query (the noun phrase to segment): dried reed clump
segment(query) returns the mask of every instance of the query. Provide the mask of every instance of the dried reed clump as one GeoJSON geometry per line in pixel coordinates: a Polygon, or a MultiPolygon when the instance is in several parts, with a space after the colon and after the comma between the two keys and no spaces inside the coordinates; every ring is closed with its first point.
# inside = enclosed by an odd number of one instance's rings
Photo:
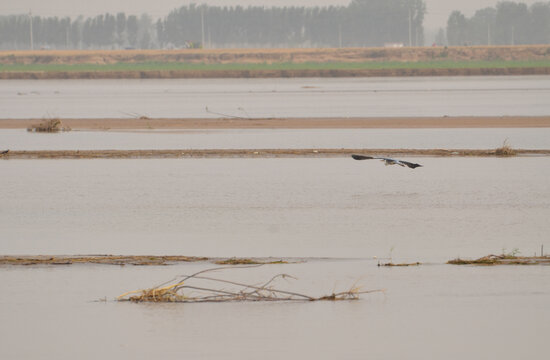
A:
{"type": "Polygon", "coordinates": [[[299,293],[275,288],[274,284],[277,280],[291,278],[292,276],[285,274],[277,274],[263,284],[257,285],[249,284],[201,275],[205,273],[228,268],[215,268],[204,270],[191,275],[186,275],[152,288],[124,293],[117,298],[118,301],[145,302],[170,302],[187,303],[208,302],[263,301],[321,301],[358,300],[361,294],[381,291],[382,290],[360,291],[359,287],[353,286],[350,290],[317,297],[299,293]]]}
{"type": "Polygon", "coordinates": [[[495,150],[495,155],[500,156],[514,156],[516,155],[516,151],[509,145],[508,140],[507,138],[503,143],[503,145],[495,150]]]}
{"type": "Polygon", "coordinates": [[[69,131],[72,129],[69,127],[64,127],[60,119],[56,118],[53,119],[47,120],[46,120],[41,123],[36,125],[37,124],[31,125],[28,129],[27,127],[27,131],[32,132],[42,132],[53,133],[63,131],[69,131]]]}
{"type": "Polygon", "coordinates": [[[528,257],[518,256],[507,254],[500,255],[489,255],[473,260],[467,260],[458,258],[447,262],[448,264],[457,265],[484,265],[488,266],[495,265],[523,265],[550,264],[550,256],[540,256],[528,257]]]}

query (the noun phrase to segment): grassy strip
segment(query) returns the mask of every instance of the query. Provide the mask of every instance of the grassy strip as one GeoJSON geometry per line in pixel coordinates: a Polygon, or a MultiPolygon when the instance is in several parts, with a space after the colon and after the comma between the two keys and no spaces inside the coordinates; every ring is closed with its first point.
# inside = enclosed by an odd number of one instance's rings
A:
{"type": "Polygon", "coordinates": [[[102,64],[0,64],[0,72],[83,72],[106,71],[163,71],[186,70],[203,71],[260,70],[276,70],[280,71],[291,70],[323,70],[402,69],[471,69],[490,68],[494,69],[505,68],[531,68],[550,67],[550,60],[510,61],[499,60],[495,61],[445,61],[412,62],[333,62],[314,62],[296,63],[292,62],[274,63],[240,63],[216,64],[173,62],[149,62],[102,64]]]}

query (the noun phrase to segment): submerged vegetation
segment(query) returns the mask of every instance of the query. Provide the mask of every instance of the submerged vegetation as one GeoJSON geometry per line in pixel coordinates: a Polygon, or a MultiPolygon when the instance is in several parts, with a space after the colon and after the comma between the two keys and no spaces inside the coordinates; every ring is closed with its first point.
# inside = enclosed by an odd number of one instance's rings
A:
{"type": "Polygon", "coordinates": [[[215,261],[216,264],[221,265],[246,265],[267,264],[286,264],[289,262],[281,260],[271,261],[265,261],[247,258],[229,258],[231,259],[227,259],[215,261]]]}
{"type": "Polygon", "coordinates": [[[262,284],[256,285],[206,276],[202,276],[204,273],[222,270],[228,268],[211,268],[189,275],[185,275],[168,282],[152,288],[127,292],[118,297],[117,301],[146,302],[178,302],[182,303],[211,302],[260,301],[323,301],[356,300],[363,294],[382,291],[383,290],[360,291],[359,287],[353,286],[347,291],[335,293],[319,297],[275,288],[274,284],[280,279],[296,279],[288,274],[277,274],[262,284]]]}
{"type": "Polygon", "coordinates": [[[414,266],[418,266],[422,264],[423,263],[418,262],[410,263],[397,263],[390,262],[386,263],[378,263],[378,266],[381,267],[403,267],[414,266]]]}

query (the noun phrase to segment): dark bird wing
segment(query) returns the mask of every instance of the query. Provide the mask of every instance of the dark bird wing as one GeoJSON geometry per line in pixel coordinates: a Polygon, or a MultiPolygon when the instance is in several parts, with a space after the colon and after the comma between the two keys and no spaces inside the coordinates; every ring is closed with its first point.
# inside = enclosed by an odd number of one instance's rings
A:
{"type": "Polygon", "coordinates": [[[351,155],[353,159],[358,160],[378,159],[381,160],[392,162],[398,162],[398,160],[390,158],[382,157],[374,157],[370,156],[360,155],[352,154],[354,155],[351,155]]]}
{"type": "Polygon", "coordinates": [[[422,167],[422,165],[405,161],[391,158],[381,157],[376,157],[361,155],[351,154],[352,158],[356,160],[360,160],[379,159],[387,162],[386,163],[386,164],[390,163],[397,164],[402,166],[406,166],[413,169],[417,167],[422,167]]]}
{"type": "Polygon", "coordinates": [[[422,165],[418,164],[405,161],[399,160],[399,162],[413,169],[417,167],[422,167],[422,165]]]}
{"type": "Polygon", "coordinates": [[[364,160],[373,159],[377,159],[377,158],[369,156],[359,155],[353,154],[351,155],[353,159],[358,160],[364,160]]]}

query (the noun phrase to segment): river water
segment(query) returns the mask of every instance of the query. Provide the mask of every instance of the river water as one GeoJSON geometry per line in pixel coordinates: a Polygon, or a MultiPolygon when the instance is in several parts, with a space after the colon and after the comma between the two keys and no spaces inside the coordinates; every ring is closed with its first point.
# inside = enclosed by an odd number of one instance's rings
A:
{"type": "Polygon", "coordinates": [[[75,254],[79,253],[154,254],[179,254],[203,256],[281,256],[380,257],[391,253],[416,261],[444,261],[457,256],[480,256],[516,247],[530,255],[546,241],[550,226],[550,157],[494,158],[406,158],[425,166],[414,170],[395,166],[386,167],[379,161],[358,162],[347,158],[182,159],[40,160],[1,160],[0,199],[1,254],[75,254]]]}
{"type": "Polygon", "coordinates": [[[315,148],[382,149],[492,149],[502,146],[504,141],[514,148],[529,149],[550,149],[550,128],[522,128],[504,129],[500,128],[484,129],[474,129],[291,129],[188,130],[136,131],[74,131],[52,134],[32,133],[22,129],[12,130],[0,129],[0,149],[23,150],[103,150],[107,149],[120,150],[151,149],[294,149],[315,148]]]}
{"type": "Polygon", "coordinates": [[[132,118],[143,116],[162,118],[197,118],[231,116],[259,118],[282,117],[323,117],[464,116],[504,116],[521,115],[538,116],[550,114],[550,76],[518,76],[514,77],[422,77],[414,78],[260,79],[198,79],[150,80],[1,80],[0,85],[0,103],[2,110],[1,118],[132,118]]]}
{"type": "MultiPolygon", "coordinates": [[[[0,359],[190,358],[195,359],[308,359],[545,358],[550,327],[550,266],[459,267],[445,264],[446,260],[520,251],[520,255],[532,255],[550,247],[550,157],[478,158],[406,158],[425,166],[415,170],[343,158],[292,158],[40,160],[0,160],[0,254],[168,254],[229,257],[280,257],[303,258],[297,263],[225,270],[218,277],[258,284],[281,272],[293,275],[298,279],[276,285],[281,288],[319,296],[359,285],[366,289],[385,289],[384,293],[365,294],[360,301],[340,302],[182,304],[145,304],[117,303],[112,299],[127,291],[151,287],[177,276],[213,267],[212,262],[153,267],[81,265],[65,266],[0,266],[0,359]],[[395,268],[377,267],[378,261],[422,262],[422,266],[395,268]]],[[[549,115],[549,77],[496,78],[281,80],[236,80],[0,82],[0,96],[4,117],[24,118],[45,116],[124,117],[128,111],[155,116],[207,116],[203,109],[215,98],[220,111],[266,115],[384,115],[549,115]],[[421,96],[408,104],[409,96],[421,96]]],[[[59,134],[29,134],[20,130],[0,130],[0,150],[69,149],[348,147],[495,148],[507,137],[514,148],[549,148],[547,129],[437,129],[393,130],[367,129],[359,130],[230,130],[175,132],[74,132],[59,134]]]]}

